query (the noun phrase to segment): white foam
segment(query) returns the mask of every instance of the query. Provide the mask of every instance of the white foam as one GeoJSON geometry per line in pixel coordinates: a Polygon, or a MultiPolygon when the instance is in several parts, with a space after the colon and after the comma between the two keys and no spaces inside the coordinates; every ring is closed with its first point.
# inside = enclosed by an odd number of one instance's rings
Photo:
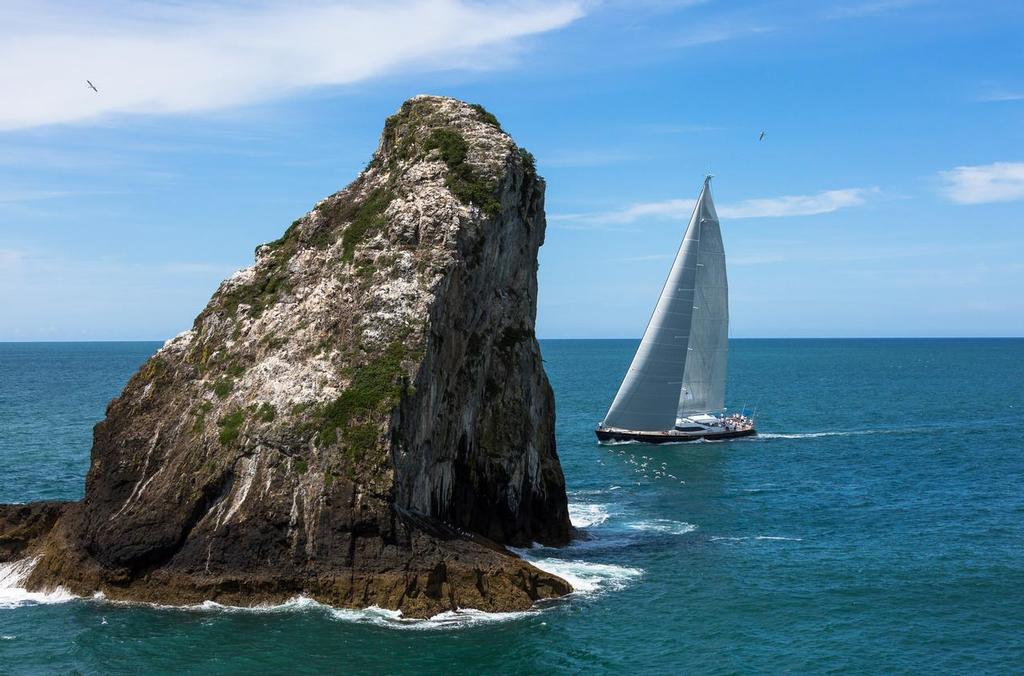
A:
{"type": "MultiPolygon", "coordinates": [[[[852,431],[834,431],[818,432],[796,433],[758,433],[756,438],[765,439],[793,439],[816,438],[835,436],[854,436],[892,432],[887,430],[854,430],[852,431]]],[[[755,437],[749,437],[751,440],[755,437]]]]}
{"type": "Polygon", "coordinates": [[[802,541],[802,538],[787,537],[781,536],[771,536],[759,535],[752,538],[745,536],[738,537],[722,536],[713,536],[709,539],[712,541],[723,541],[736,542],[750,539],[768,541],[802,541]]]}
{"type": "Polygon", "coordinates": [[[0,565],[0,609],[10,609],[29,604],[47,604],[62,603],[78,598],[62,587],[58,587],[48,592],[36,592],[30,591],[21,586],[24,581],[32,571],[39,559],[29,558],[0,565]]]}
{"type": "Polygon", "coordinates": [[[622,589],[633,579],[643,574],[643,569],[577,560],[567,560],[555,558],[535,558],[522,552],[524,558],[537,568],[562,578],[571,584],[575,592],[581,594],[590,594],[603,591],[612,591],[622,589]]]}
{"type": "Polygon", "coordinates": [[[606,505],[598,504],[570,503],[568,507],[570,520],[573,526],[577,528],[586,528],[596,526],[602,524],[610,517],[606,505]]]}
{"type": "Polygon", "coordinates": [[[690,523],[665,519],[653,519],[626,524],[628,527],[634,530],[645,531],[675,535],[682,535],[693,531],[697,529],[696,525],[690,523]]]}
{"type": "Polygon", "coordinates": [[[401,619],[398,625],[392,624],[388,626],[398,626],[405,629],[428,630],[461,628],[469,626],[512,621],[538,615],[541,611],[536,609],[518,612],[487,612],[475,609],[460,609],[458,610],[444,612],[424,620],[401,619]]]}

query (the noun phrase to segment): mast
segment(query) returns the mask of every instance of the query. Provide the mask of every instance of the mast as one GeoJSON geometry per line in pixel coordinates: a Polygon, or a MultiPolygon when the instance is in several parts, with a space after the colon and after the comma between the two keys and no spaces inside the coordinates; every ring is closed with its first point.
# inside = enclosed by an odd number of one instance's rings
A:
{"type": "Polygon", "coordinates": [[[695,288],[699,259],[699,238],[703,218],[706,225],[709,215],[717,232],[717,216],[710,201],[710,177],[708,175],[697,199],[682,241],[655,308],[627,373],[603,422],[603,426],[642,431],[670,430],[674,428],[682,397],[685,369],[688,357],[695,303],[695,288]]]}

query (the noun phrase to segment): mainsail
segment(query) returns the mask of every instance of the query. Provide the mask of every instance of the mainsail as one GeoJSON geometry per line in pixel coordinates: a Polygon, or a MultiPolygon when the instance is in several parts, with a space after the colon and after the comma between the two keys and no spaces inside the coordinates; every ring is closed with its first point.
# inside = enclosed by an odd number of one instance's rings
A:
{"type": "Polygon", "coordinates": [[[699,195],[684,236],[657,304],[629,369],[603,422],[603,426],[623,429],[652,431],[673,429],[679,416],[723,410],[727,351],[728,319],[728,296],[724,252],[717,214],[712,201],[708,176],[699,195]]]}

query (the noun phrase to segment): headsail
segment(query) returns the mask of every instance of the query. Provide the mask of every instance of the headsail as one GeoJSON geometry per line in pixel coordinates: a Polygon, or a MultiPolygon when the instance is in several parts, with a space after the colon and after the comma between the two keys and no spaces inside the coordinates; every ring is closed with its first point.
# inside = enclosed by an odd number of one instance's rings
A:
{"type": "Polygon", "coordinates": [[[689,343],[679,401],[679,416],[724,410],[728,336],[728,291],[724,248],[718,218],[711,197],[707,179],[698,206],[702,212],[696,224],[697,229],[695,289],[689,343]]]}
{"type": "Polygon", "coordinates": [[[722,407],[724,398],[725,341],[727,337],[727,291],[725,283],[724,255],[717,217],[711,198],[709,176],[699,195],[677,255],[636,354],[603,423],[607,427],[635,430],[666,430],[674,428],[679,411],[710,411],[722,407]],[[689,370],[690,357],[700,365],[689,370]]]}

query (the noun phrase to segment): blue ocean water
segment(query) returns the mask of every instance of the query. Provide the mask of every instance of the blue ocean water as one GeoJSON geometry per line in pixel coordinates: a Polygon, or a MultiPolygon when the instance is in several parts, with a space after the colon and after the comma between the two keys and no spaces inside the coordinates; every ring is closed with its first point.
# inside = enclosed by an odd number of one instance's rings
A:
{"type": "MultiPolygon", "coordinates": [[[[545,364],[556,393],[558,445],[568,485],[573,518],[589,537],[564,550],[534,549],[525,553],[540,565],[567,576],[581,592],[528,613],[505,617],[468,613],[409,624],[382,612],[340,612],[305,602],[258,611],[209,607],[184,609],[115,605],[93,600],[28,599],[0,588],[0,673],[249,672],[303,671],[528,673],[546,671],[657,673],[1016,671],[1024,664],[1024,450],[1018,419],[1024,407],[1024,339],[958,340],[737,340],[730,342],[730,405],[758,406],[758,438],[657,447],[635,445],[597,446],[592,434],[632,356],[636,341],[542,341],[545,364]]],[[[0,502],[81,497],[92,426],[136,367],[159,346],[155,343],[0,344],[0,502]]]]}

